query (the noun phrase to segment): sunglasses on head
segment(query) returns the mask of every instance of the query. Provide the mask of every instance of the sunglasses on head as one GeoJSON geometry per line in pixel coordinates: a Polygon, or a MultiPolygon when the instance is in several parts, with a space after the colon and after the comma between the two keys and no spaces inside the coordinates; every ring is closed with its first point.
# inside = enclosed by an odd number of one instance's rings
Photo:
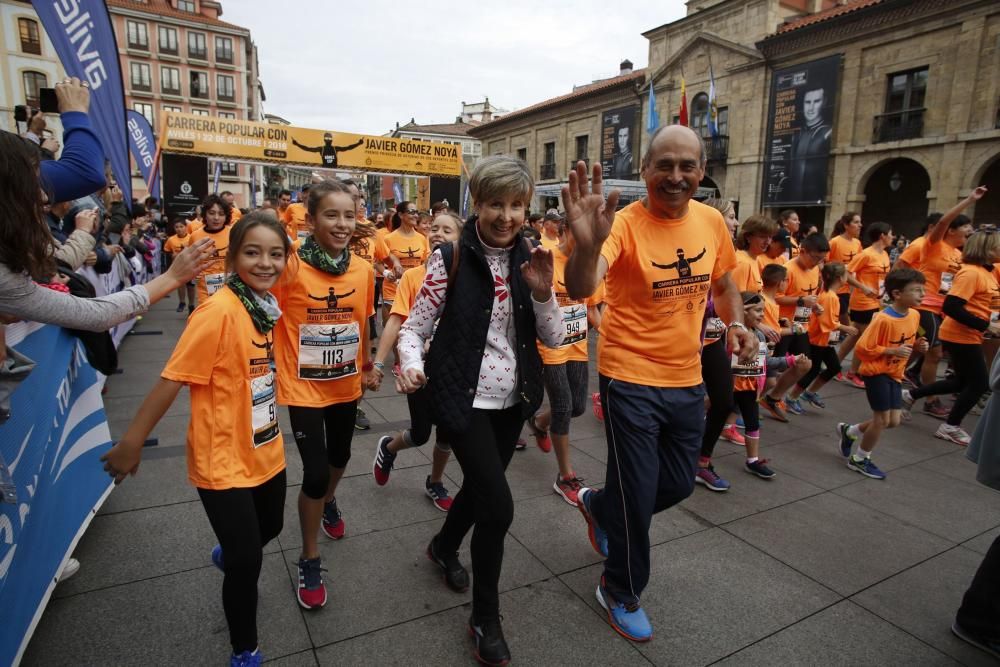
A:
{"type": "Polygon", "coordinates": [[[404,212],[411,215],[417,215],[419,211],[416,209],[409,209],[404,212]]]}

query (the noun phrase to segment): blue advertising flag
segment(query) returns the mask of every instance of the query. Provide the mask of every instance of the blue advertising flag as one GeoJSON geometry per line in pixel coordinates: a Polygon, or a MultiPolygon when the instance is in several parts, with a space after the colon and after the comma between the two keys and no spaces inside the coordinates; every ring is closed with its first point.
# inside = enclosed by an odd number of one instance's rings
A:
{"type": "Polygon", "coordinates": [[[250,205],[253,209],[257,208],[257,168],[254,164],[250,169],[251,173],[250,205]]]}
{"type": "Polygon", "coordinates": [[[403,201],[404,198],[401,186],[398,180],[394,178],[393,185],[393,192],[395,200],[397,204],[403,201]]]}
{"type": "Polygon", "coordinates": [[[132,199],[132,193],[125,110],[125,100],[116,40],[108,9],[103,0],[32,0],[32,4],[68,76],[77,77],[88,84],[91,91],[89,117],[95,132],[101,143],[125,202],[129,205],[132,199]]]}
{"type": "Polygon", "coordinates": [[[132,155],[147,185],[149,195],[160,200],[160,182],[159,175],[154,168],[155,162],[156,141],[151,127],[147,119],[141,114],[134,110],[127,110],[127,123],[129,143],[132,155]]]}
{"type": "Polygon", "coordinates": [[[711,136],[717,139],[719,135],[718,128],[718,109],[716,99],[716,90],[714,78],[714,73],[710,64],[710,83],[708,96],[709,108],[708,124],[711,136]]]}
{"type": "Polygon", "coordinates": [[[657,110],[653,84],[650,82],[648,102],[647,119],[647,131],[651,133],[658,129],[659,125],[659,119],[657,110]]]}
{"type": "Polygon", "coordinates": [[[213,189],[213,194],[218,194],[219,190],[219,184],[221,172],[221,168],[222,164],[219,160],[215,164],[214,172],[213,189]]]}

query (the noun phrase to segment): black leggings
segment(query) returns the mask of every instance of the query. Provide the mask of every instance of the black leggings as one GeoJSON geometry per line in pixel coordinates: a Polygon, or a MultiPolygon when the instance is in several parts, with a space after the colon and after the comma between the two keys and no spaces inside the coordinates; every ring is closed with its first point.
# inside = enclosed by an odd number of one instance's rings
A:
{"type": "Polygon", "coordinates": [[[958,396],[953,405],[946,421],[948,425],[959,426],[966,415],[976,404],[979,399],[989,388],[989,374],[981,344],[965,344],[942,341],[945,352],[949,355],[954,371],[953,377],[919,387],[910,393],[914,399],[930,396],[958,392],[958,396]]]}
{"type": "MultiPolygon", "coordinates": [[[[432,429],[430,395],[424,386],[419,389],[406,395],[410,418],[410,428],[403,431],[402,437],[405,444],[409,447],[419,447],[423,445],[429,440],[432,429]]],[[[435,446],[443,451],[451,451],[450,445],[442,439],[439,429],[435,446]]]]}
{"type": "Polygon", "coordinates": [[[324,498],[328,489],[330,478],[329,466],[340,469],[346,468],[351,455],[351,444],[354,433],[357,404],[357,400],[344,403],[339,403],[321,408],[289,406],[289,414],[294,436],[303,465],[302,493],[313,500],[324,498]]]}
{"type": "Polygon", "coordinates": [[[797,381],[797,385],[805,391],[817,377],[821,377],[824,381],[829,382],[842,370],[836,349],[831,346],[819,346],[811,344],[809,355],[812,365],[808,373],[797,381]],[[822,366],[826,368],[821,370],[822,366]]]}
{"type": "Polygon", "coordinates": [[[479,622],[497,619],[499,615],[498,584],[504,551],[505,536],[513,518],[513,502],[505,471],[513,455],[515,444],[524,423],[520,404],[501,410],[472,409],[469,426],[463,433],[443,432],[442,436],[449,442],[462,470],[463,480],[438,537],[440,553],[456,553],[466,534],[472,528],[471,553],[473,577],[473,616],[479,622]]]}
{"type": "Polygon", "coordinates": [[[783,357],[790,353],[791,355],[805,354],[809,354],[810,344],[807,332],[798,334],[789,334],[781,337],[780,341],[776,344],[772,356],[779,357],[783,357]]]}
{"type": "Polygon", "coordinates": [[[704,345],[701,353],[702,377],[710,404],[707,412],[700,456],[707,458],[711,457],[718,439],[725,425],[725,422],[733,407],[733,381],[730,358],[727,354],[727,340],[723,339],[709,345],[704,345]]]}
{"type": "Polygon", "coordinates": [[[551,411],[550,431],[557,435],[568,435],[571,418],[581,416],[586,409],[587,397],[587,381],[588,365],[586,361],[568,361],[562,364],[547,365],[543,366],[543,379],[551,411]]]}
{"type": "Polygon", "coordinates": [[[256,620],[257,614],[257,585],[262,565],[262,549],[281,532],[287,483],[285,469],[257,487],[219,490],[197,489],[211,525],[222,548],[224,571],[222,591],[223,605],[234,653],[256,650],[258,644],[256,620]]]}
{"type": "Polygon", "coordinates": [[[734,401],[740,412],[744,421],[745,433],[751,437],[757,437],[752,434],[759,433],[760,427],[759,412],[758,395],[756,391],[743,390],[733,391],[734,401]]]}

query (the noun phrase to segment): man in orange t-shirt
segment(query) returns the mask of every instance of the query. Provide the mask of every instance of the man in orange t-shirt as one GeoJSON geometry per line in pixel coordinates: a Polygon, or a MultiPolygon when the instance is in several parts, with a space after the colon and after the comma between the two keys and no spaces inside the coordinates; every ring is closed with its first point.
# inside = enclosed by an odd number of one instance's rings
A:
{"type": "Polygon", "coordinates": [[[743,363],[759,351],[756,338],[744,325],[741,295],[727,273],[735,266],[735,250],[721,213],[691,199],[705,173],[706,153],[700,137],[688,127],[668,125],[654,132],[640,166],[648,195],[615,214],[618,192],[613,190],[605,203],[600,165],[593,166],[591,189],[583,162],[578,163],[561,195],[574,242],[565,270],[568,296],[577,299],[589,297],[604,278],[607,308],[603,316],[598,359],[601,395],[610,452],[604,490],[582,489],[578,495],[579,507],[587,521],[592,547],[607,557],[597,595],[616,631],[636,641],[648,641],[653,630],[638,600],[649,580],[650,548],[648,529],[653,514],[674,506],[692,493],[704,422],[704,394],[700,365],[701,326],[710,290],[718,316],[729,325],[726,342],[743,363]]]}
{"type": "Polygon", "coordinates": [[[311,231],[306,219],[308,211],[307,207],[308,195],[310,184],[304,184],[297,201],[288,205],[281,215],[281,219],[291,240],[301,239],[309,235],[311,231]]]}

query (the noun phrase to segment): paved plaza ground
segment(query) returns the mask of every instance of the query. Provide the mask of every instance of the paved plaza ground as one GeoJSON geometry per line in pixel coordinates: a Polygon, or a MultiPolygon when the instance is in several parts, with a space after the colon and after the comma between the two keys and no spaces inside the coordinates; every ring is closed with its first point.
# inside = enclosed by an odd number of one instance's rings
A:
{"type": "MultiPolygon", "coordinates": [[[[740,449],[724,441],[718,444],[715,466],[734,488],[719,495],[700,487],[682,504],[653,518],[652,580],[642,600],[655,628],[653,641],[639,646],[615,635],[600,612],[593,593],[602,565],[588,543],[583,518],[551,490],[557,462],[534,446],[516,453],[507,473],[516,505],[500,583],[505,632],[515,663],[535,665],[894,665],[995,664],[984,654],[953,637],[949,629],[961,597],[989,545],[1000,532],[1000,495],[974,482],[974,468],[958,446],[931,437],[937,421],[922,415],[886,434],[874,458],[889,476],[880,483],[845,468],[835,435],[835,423],[865,416],[864,392],[835,382],[823,393],[829,406],[783,424],[764,419],[763,452],[779,475],[770,482],[743,473],[740,449]]],[[[262,651],[276,665],[467,665],[473,662],[465,627],[471,595],[448,591],[423,551],[444,518],[422,493],[430,465],[430,448],[401,452],[388,486],[376,487],[370,471],[377,437],[406,426],[407,402],[388,387],[363,401],[374,428],[356,434],[351,461],[337,496],[348,528],[340,542],[320,538],[330,599],[326,609],[305,613],[293,597],[300,540],[295,502],[301,477],[300,461],[283,414],[289,485],[283,534],[267,547],[260,582],[259,625],[262,651]]],[[[160,445],[146,450],[139,474],[111,493],[76,550],[81,572],[57,587],[23,660],[24,665],[222,665],[230,647],[221,603],[221,575],[208,558],[215,539],[196,493],[186,479],[184,446],[189,406],[186,389],[155,431],[160,445]]],[[[172,297],[153,308],[136,329],[164,335],[127,337],[120,354],[123,373],[109,379],[106,403],[113,438],[120,435],[160,372],[185,322],[172,297]]],[[[575,471],[591,485],[602,486],[607,455],[603,429],[589,411],[571,425],[575,471]]],[[[457,492],[462,472],[453,460],[447,470],[449,489],[457,492]]],[[[468,539],[459,556],[469,566],[468,539]]]]}

